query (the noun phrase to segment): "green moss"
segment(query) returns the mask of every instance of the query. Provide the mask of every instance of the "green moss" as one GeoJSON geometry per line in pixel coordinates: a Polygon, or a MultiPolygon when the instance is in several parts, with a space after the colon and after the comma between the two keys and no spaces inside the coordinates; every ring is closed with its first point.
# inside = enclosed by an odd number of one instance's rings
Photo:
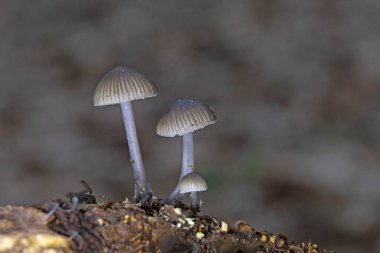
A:
{"type": "Polygon", "coordinates": [[[243,155],[240,162],[238,166],[242,172],[238,174],[240,174],[243,180],[248,181],[256,181],[261,175],[265,169],[266,167],[265,163],[262,157],[259,153],[259,152],[254,151],[250,151],[243,155]]]}
{"type": "Polygon", "coordinates": [[[226,182],[227,181],[225,175],[222,170],[218,166],[214,165],[210,165],[212,166],[207,166],[202,173],[206,180],[208,185],[208,189],[211,191],[214,190],[219,187],[223,186],[226,182]]]}

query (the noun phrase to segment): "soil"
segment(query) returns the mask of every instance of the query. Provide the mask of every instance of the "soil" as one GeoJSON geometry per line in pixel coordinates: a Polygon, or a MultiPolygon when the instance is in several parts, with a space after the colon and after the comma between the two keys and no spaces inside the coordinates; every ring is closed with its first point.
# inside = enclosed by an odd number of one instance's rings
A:
{"type": "Polygon", "coordinates": [[[165,205],[161,203],[160,199],[154,198],[146,204],[134,204],[127,200],[121,203],[107,202],[98,204],[89,187],[86,191],[68,194],[68,200],[60,199],[48,200],[30,207],[18,207],[12,206],[0,207],[0,252],[161,252],[272,252],[305,253],[332,252],[320,248],[311,242],[298,244],[289,240],[283,235],[278,235],[264,231],[257,231],[243,221],[238,221],[232,226],[214,217],[197,215],[193,210],[181,202],[177,201],[172,205],[165,205]],[[78,200],[78,204],[75,203],[74,199],[78,200]]]}

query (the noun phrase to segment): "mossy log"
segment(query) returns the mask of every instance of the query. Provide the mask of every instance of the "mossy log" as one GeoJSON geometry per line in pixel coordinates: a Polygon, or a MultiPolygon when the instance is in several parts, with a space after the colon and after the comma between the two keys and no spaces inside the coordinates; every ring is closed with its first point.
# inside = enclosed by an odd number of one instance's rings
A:
{"type": "Polygon", "coordinates": [[[172,206],[161,204],[159,200],[155,198],[150,202],[144,205],[137,205],[126,201],[122,203],[115,203],[111,202],[98,204],[92,199],[90,194],[81,192],[80,205],[70,209],[70,203],[61,199],[51,200],[32,206],[10,206],[0,207],[0,252],[15,253],[19,252],[28,253],[36,253],[40,252],[49,253],[90,252],[228,252],[261,252],[316,253],[329,251],[320,249],[316,244],[310,243],[297,244],[289,241],[284,235],[277,235],[263,231],[257,231],[243,221],[236,222],[234,226],[230,226],[214,217],[194,215],[193,211],[179,201],[172,206]]]}

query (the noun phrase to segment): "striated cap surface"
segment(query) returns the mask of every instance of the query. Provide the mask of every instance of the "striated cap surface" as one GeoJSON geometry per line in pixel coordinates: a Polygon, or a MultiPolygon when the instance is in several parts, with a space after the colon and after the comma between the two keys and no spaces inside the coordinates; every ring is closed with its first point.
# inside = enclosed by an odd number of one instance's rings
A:
{"type": "Polygon", "coordinates": [[[216,118],[215,114],[209,106],[202,103],[198,101],[185,99],[187,100],[179,100],[172,105],[168,113],[161,118],[158,123],[156,129],[157,134],[161,136],[168,137],[181,136],[188,133],[193,132],[197,130],[205,127],[216,122],[216,118]]]}
{"type": "Polygon", "coordinates": [[[180,193],[184,193],[193,192],[203,191],[207,190],[208,186],[206,181],[205,180],[199,173],[195,172],[191,172],[183,177],[179,183],[180,193]]]}
{"type": "Polygon", "coordinates": [[[98,106],[116,104],[123,102],[141,99],[158,95],[158,89],[150,80],[146,78],[135,70],[127,67],[120,66],[116,67],[107,73],[100,81],[95,91],[94,98],[94,105],[98,106]]]}

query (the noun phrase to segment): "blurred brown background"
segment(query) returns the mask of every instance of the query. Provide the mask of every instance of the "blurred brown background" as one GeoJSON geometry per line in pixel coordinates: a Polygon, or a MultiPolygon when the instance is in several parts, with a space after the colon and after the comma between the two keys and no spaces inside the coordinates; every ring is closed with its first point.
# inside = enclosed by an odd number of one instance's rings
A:
{"type": "Polygon", "coordinates": [[[117,65],[132,66],[156,82],[160,92],[158,98],[134,102],[135,115],[147,173],[156,194],[163,198],[177,182],[181,160],[181,138],[161,138],[155,134],[155,124],[174,101],[180,98],[197,98],[211,105],[218,116],[218,123],[195,134],[196,167],[208,180],[210,189],[201,195],[204,201],[203,213],[219,217],[232,224],[238,219],[244,219],[256,228],[286,234],[292,239],[318,242],[323,247],[342,252],[380,252],[380,47],[380,2],[376,0],[350,1],[190,1],[124,1],[112,0],[62,1],[41,0],[37,1],[0,1],[0,204],[21,204],[37,202],[46,198],[61,197],[67,192],[81,189],[79,179],[86,179],[97,194],[119,201],[132,196],[132,173],[119,106],[92,107],[92,96],[98,81],[105,72],[117,65]]]}

